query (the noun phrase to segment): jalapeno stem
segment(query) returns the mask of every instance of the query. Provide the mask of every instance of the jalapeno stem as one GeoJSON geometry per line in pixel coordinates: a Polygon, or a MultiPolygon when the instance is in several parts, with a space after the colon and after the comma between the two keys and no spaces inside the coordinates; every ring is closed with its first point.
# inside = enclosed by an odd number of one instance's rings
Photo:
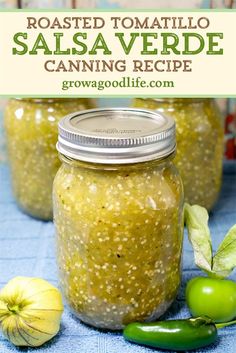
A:
{"type": "Polygon", "coordinates": [[[231,325],[236,324],[236,320],[228,322],[224,323],[220,323],[214,325],[217,327],[215,328],[220,329],[231,325]]]}

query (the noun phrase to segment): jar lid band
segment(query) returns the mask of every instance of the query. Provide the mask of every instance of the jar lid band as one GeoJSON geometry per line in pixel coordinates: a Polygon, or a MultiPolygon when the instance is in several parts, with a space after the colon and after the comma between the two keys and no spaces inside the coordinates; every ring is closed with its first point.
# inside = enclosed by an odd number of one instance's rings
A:
{"type": "Polygon", "coordinates": [[[103,109],[98,109],[88,110],[71,114],[62,119],[59,123],[59,136],[57,146],[58,151],[68,157],[78,160],[106,164],[126,164],[143,162],[151,160],[164,158],[174,152],[176,143],[175,134],[175,124],[173,119],[156,112],[142,109],[120,108],[107,108],[103,109]]]}

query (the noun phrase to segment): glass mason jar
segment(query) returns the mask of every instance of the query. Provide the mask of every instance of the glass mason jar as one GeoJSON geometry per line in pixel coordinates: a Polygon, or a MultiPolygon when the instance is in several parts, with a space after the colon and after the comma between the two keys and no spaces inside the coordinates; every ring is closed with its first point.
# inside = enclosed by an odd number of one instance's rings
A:
{"type": "Polygon", "coordinates": [[[64,116],[71,112],[95,107],[90,100],[84,99],[11,99],[8,104],[5,111],[5,127],[7,142],[9,160],[12,177],[13,190],[17,201],[19,205],[26,213],[40,219],[47,220],[52,219],[52,185],[54,177],[60,165],[61,164],[55,147],[58,133],[58,121],[64,116]]]}
{"type": "Polygon", "coordinates": [[[53,190],[54,216],[57,235],[57,247],[60,282],[65,297],[72,311],[84,322],[100,328],[120,329],[126,324],[133,321],[153,320],[163,314],[175,298],[180,281],[180,271],[183,225],[183,193],[181,180],[173,161],[175,146],[175,127],[172,119],[150,111],[114,108],[89,111],[64,118],[59,124],[59,136],[58,149],[63,163],[55,177],[53,190]]]}
{"type": "Polygon", "coordinates": [[[177,146],[177,153],[175,159],[175,163],[178,168],[182,178],[184,187],[185,200],[191,204],[198,204],[205,207],[210,210],[216,202],[221,187],[222,175],[223,153],[224,146],[223,141],[223,121],[219,110],[214,99],[191,99],[186,98],[182,99],[135,99],[133,106],[158,111],[173,118],[176,122],[177,146]]]}

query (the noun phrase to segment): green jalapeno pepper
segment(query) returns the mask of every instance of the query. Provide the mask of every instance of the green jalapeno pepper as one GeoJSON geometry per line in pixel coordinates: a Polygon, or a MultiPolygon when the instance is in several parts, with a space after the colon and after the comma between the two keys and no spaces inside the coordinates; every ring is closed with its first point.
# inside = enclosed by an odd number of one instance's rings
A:
{"type": "Polygon", "coordinates": [[[203,317],[199,317],[197,318],[192,318],[184,320],[175,320],[161,321],[153,323],[132,323],[126,326],[123,333],[125,339],[132,342],[157,348],[170,350],[181,351],[196,349],[207,346],[215,342],[217,337],[217,328],[210,318],[203,317]]]}

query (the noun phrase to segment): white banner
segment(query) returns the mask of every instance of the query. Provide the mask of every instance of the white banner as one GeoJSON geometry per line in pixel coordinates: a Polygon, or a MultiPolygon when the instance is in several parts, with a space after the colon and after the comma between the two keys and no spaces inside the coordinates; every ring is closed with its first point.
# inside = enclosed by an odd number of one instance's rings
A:
{"type": "Polygon", "coordinates": [[[188,11],[163,11],[153,10],[141,11],[69,10],[55,11],[0,11],[0,95],[5,96],[139,96],[219,96],[236,97],[236,46],[235,33],[236,14],[235,10],[227,11],[198,10],[188,11]]]}

